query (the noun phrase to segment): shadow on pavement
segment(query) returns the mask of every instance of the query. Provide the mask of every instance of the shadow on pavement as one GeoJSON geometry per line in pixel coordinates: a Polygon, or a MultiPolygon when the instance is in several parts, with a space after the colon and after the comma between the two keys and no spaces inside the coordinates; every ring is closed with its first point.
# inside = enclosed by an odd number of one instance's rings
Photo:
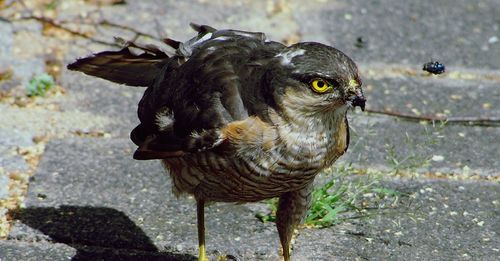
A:
{"type": "Polygon", "coordinates": [[[14,218],[31,227],[49,236],[54,242],[66,244],[78,250],[72,260],[196,260],[195,256],[184,254],[179,254],[164,252],[159,252],[157,248],[138,226],[127,217],[124,213],[111,208],[101,207],[67,206],[62,205],[58,208],[48,207],[35,207],[23,209],[13,213],[14,218]]]}

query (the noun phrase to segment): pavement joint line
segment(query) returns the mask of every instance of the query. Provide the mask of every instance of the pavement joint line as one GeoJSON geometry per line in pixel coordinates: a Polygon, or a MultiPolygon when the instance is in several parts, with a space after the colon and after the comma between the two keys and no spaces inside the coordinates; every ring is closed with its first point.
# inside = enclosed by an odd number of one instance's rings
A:
{"type": "MultiPolygon", "coordinates": [[[[500,127],[500,119],[494,119],[486,120],[488,119],[477,118],[473,119],[469,117],[465,117],[462,119],[469,118],[471,120],[462,120],[455,122],[447,122],[446,119],[438,119],[434,120],[423,118],[417,118],[420,116],[414,115],[405,114],[397,115],[391,115],[395,112],[391,111],[384,112],[372,110],[368,106],[364,112],[357,112],[357,114],[372,118],[373,119],[378,119],[382,121],[386,121],[390,120],[399,121],[397,120],[403,121],[421,124],[438,124],[441,122],[445,122],[445,127],[452,125],[458,125],[466,127],[478,127],[487,128],[494,127],[492,128],[500,127]]],[[[449,117],[452,119],[456,119],[461,117],[449,117]]]]}
{"type": "Polygon", "coordinates": [[[477,181],[484,181],[489,182],[496,183],[500,182],[500,175],[493,176],[482,176],[476,173],[465,175],[463,173],[443,172],[425,172],[421,173],[413,171],[400,171],[394,172],[394,170],[381,170],[373,168],[353,168],[350,175],[357,175],[361,176],[366,175],[383,175],[387,178],[412,179],[416,178],[420,180],[428,179],[429,180],[438,180],[461,181],[466,181],[470,180],[477,181]]]}
{"type": "Polygon", "coordinates": [[[454,116],[446,117],[441,118],[441,117],[429,115],[413,115],[405,113],[401,113],[391,110],[379,110],[371,109],[369,106],[364,112],[366,116],[382,115],[386,117],[393,118],[410,122],[426,123],[430,123],[437,122],[435,123],[443,122],[447,125],[458,125],[472,127],[500,127],[500,118],[498,117],[485,118],[479,117],[473,117],[469,116],[465,117],[454,116]]]}
{"type": "Polygon", "coordinates": [[[368,63],[370,64],[359,63],[359,68],[362,73],[366,77],[378,79],[386,77],[393,78],[404,76],[417,77],[421,79],[457,80],[461,80],[474,81],[479,80],[496,82],[500,82],[500,72],[497,70],[473,70],[465,68],[454,68],[440,75],[434,75],[415,68],[405,64],[400,64],[368,63]]]}

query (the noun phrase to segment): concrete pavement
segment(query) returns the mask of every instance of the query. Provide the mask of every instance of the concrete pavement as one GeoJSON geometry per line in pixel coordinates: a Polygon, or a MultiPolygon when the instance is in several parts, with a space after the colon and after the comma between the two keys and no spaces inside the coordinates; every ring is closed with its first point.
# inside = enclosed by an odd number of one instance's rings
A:
{"type": "MultiPolygon", "coordinates": [[[[111,48],[93,41],[71,36],[32,20],[1,21],[0,26],[0,74],[10,69],[14,76],[0,80],[0,164],[3,169],[0,173],[0,222],[6,237],[0,241],[0,260],[197,260],[195,205],[191,198],[176,199],[170,192],[170,181],[156,161],[141,162],[130,159],[134,148],[127,135],[137,122],[135,111],[143,89],[124,87],[61,69],[57,80],[63,91],[27,102],[20,98],[22,91],[20,84],[49,67],[51,59],[63,65],[85,54],[111,48]]],[[[500,8],[500,1],[422,1],[409,3],[398,1],[313,1],[307,5],[300,1],[191,1],[129,1],[124,5],[96,5],[75,1],[63,1],[54,9],[58,20],[73,20],[83,12],[92,18],[98,17],[159,36],[167,36],[183,40],[192,35],[188,22],[207,23],[216,27],[263,31],[273,40],[294,41],[321,41],[343,50],[359,64],[370,109],[413,115],[500,118],[500,8]],[[429,76],[420,69],[431,58],[444,62],[448,70],[443,76],[429,76]]],[[[405,195],[389,208],[371,209],[361,218],[354,218],[350,212],[340,224],[324,229],[305,228],[296,239],[293,260],[499,260],[500,254],[500,206],[499,125],[421,123],[385,115],[355,112],[349,115],[352,128],[350,149],[338,164],[352,164],[357,172],[386,173],[379,186],[395,189],[405,195]]],[[[278,237],[273,223],[261,223],[254,215],[267,209],[264,203],[242,205],[214,204],[206,208],[207,245],[210,255],[231,254],[243,260],[278,260],[278,237]]],[[[110,42],[115,35],[133,36],[131,31],[103,25],[93,38],[110,42]]],[[[16,6],[0,10],[0,16],[15,20],[16,6]]],[[[26,1],[29,6],[48,16],[52,11],[34,5],[35,1],[26,1]]],[[[321,175],[319,182],[330,177],[321,175]]]]}

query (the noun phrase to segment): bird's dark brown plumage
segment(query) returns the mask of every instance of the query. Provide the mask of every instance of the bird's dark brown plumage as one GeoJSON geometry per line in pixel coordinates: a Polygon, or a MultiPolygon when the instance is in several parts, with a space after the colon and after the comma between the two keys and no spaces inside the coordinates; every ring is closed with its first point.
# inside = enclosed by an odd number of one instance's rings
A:
{"type": "Polygon", "coordinates": [[[200,259],[204,259],[203,204],[209,201],[248,202],[280,196],[277,225],[283,248],[285,260],[289,260],[289,246],[293,230],[302,219],[308,209],[314,177],[344,153],[349,144],[349,133],[346,110],[354,106],[364,107],[365,100],[361,90],[361,82],[356,66],[349,57],[336,49],[319,43],[300,43],[287,47],[280,43],[266,40],[264,34],[233,30],[217,30],[208,26],[192,25],[199,34],[185,43],[169,39],[163,41],[175,49],[173,55],[168,55],[157,47],[127,43],[123,50],[99,53],[71,64],[68,68],[123,84],[147,87],[139,104],[138,115],[141,123],[131,132],[131,138],[138,147],[133,157],[137,159],[161,159],[173,180],[175,193],[189,193],[194,195],[198,203],[200,246],[200,259]],[[134,54],[130,49],[140,49],[143,54],[134,54]]]}

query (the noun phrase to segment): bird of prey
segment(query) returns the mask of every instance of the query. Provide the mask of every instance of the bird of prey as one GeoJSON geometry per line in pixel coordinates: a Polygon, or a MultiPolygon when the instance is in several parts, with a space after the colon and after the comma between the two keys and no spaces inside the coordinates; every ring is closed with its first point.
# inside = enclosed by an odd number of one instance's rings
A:
{"type": "Polygon", "coordinates": [[[168,39],[162,40],[176,51],[169,53],[156,46],[125,42],[124,49],[98,53],[69,64],[67,68],[122,84],[147,87],[138,106],[139,125],[132,130],[130,137],[138,147],[133,156],[137,160],[160,159],[173,181],[173,192],[177,195],[184,193],[192,194],[196,200],[199,248],[199,260],[207,261],[204,231],[204,205],[208,202],[252,202],[279,197],[276,223],[285,261],[290,260],[290,247],[293,231],[305,216],[310,204],[314,178],[322,170],[330,166],[347,150],[349,143],[349,128],[346,116],[348,109],[358,106],[364,109],[365,103],[357,67],[349,57],[335,48],[317,42],[303,42],[287,46],[267,39],[263,33],[234,30],[217,30],[211,26],[191,24],[198,33],[195,37],[185,42],[168,39]]]}

